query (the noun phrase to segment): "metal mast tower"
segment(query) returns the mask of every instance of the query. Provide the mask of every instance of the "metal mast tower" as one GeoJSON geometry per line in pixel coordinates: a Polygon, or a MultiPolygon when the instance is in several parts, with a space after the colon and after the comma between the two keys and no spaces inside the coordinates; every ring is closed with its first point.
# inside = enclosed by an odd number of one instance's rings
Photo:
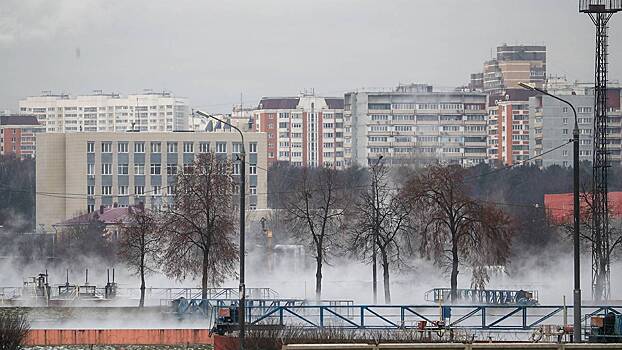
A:
{"type": "Polygon", "coordinates": [[[594,300],[605,300],[609,299],[610,283],[610,272],[609,247],[610,243],[607,176],[609,164],[607,158],[607,75],[608,67],[607,58],[608,41],[607,30],[608,22],[613,14],[622,10],[622,0],[579,0],[579,12],[588,14],[596,28],[595,79],[594,129],[593,136],[593,159],[592,200],[593,211],[592,216],[592,294],[594,300]]]}

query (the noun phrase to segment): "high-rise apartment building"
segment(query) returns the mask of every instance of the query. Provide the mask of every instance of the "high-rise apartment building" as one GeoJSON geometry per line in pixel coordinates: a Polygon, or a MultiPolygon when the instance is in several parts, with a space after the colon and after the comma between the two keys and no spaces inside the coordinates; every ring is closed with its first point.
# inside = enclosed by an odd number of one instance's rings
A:
{"type": "Polygon", "coordinates": [[[257,108],[253,113],[256,130],[267,133],[267,155],[269,164],[279,161],[288,162],[293,165],[315,167],[323,166],[339,168],[345,166],[344,155],[344,140],[343,99],[322,97],[302,93],[299,97],[265,97],[261,99],[257,108]]]}
{"type": "Polygon", "coordinates": [[[522,89],[505,89],[501,95],[489,95],[487,111],[488,111],[487,127],[488,131],[488,160],[495,161],[508,165],[527,160],[530,156],[529,129],[529,97],[534,95],[533,92],[522,89]]]}
{"type": "Polygon", "coordinates": [[[483,90],[488,93],[493,94],[500,94],[504,89],[513,88],[518,88],[518,82],[534,83],[537,87],[542,87],[546,78],[546,46],[535,46],[517,45],[511,46],[504,44],[497,48],[496,58],[484,63],[483,80],[483,90]]]}
{"type": "Polygon", "coordinates": [[[97,131],[101,132],[134,130],[141,131],[165,131],[188,130],[190,112],[187,99],[176,97],[167,92],[158,93],[152,92],[147,92],[142,94],[129,95],[125,97],[115,94],[107,94],[99,93],[91,95],[81,95],[73,97],[65,94],[55,95],[50,94],[34,97],[28,97],[18,102],[20,112],[35,115],[46,132],[56,132],[97,131]]]}
{"type": "MultiPolygon", "coordinates": [[[[196,132],[99,132],[95,133],[47,133],[38,135],[38,143],[36,159],[36,187],[38,191],[36,201],[36,216],[37,226],[49,230],[52,225],[86,212],[91,212],[101,207],[135,205],[142,202],[149,208],[156,208],[171,201],[172,192],[169,186],[174,183],[176,174],[192,164],[197,154],[212,152],[218,157],[233,159],[233,176],[239,178],[240,166],[235,154],[241,151],[239,134],[230,132],[216,133],[196,132]]],[[[247,209],[263,209],[267,206],[266,137],[265,133],[245,133],[247,188],[247,209]]]]}
{"type": "Polygon", "coordinates": [[[35,153],[36,140],[35,135],[44,130],[39,124],[36,117],[31,115],[0,115],[0,155],[14,154],[16,156],[22,158],[30,158],[34,157],[35,153]]]}
{"type": "MultiPolygon", "coordinates": [[[[529,99],[530,144],[533,146],[530,152],[532,157],[540,155],[534,162],[540,166],[547,167],[552,165],[567,166],[573,166],[573,147],[571,143],[566,146],[547,153],[546,152],[567,142],[573,138],[574,120],[574,115],[571,108],[567,105],[548,96],[536,96],[529,99]]],[[[580,136],[579,147],[579,156],[581,161],[592,161],[593,154],[594,102],[593,85],[577,83],[572,86],[565,84],[547,84],[547,89],[558,92],[561,97],[571,103],[577,111],[580,136]]],[[[622,114],[620,106],[620,87],[610,87],[608,91],[608,118],[607,143],[608,159],[611,164],[619,164],[622,159],[621,149],[622,145],[622,114]]]]}
{"type": "Polygon", "coordinates": [[[434,92],[432,86],[419,84],[401,85],[393,91],[360,91],[345,93],[344,122],[346,134],[345,145],[347,164],[371,165],[381,156],[387,164],[425,164],[438,161],[446,163],[468,166],[486,161],[486,97],[483,93],[458,91],[444,92],[434,92]]]}

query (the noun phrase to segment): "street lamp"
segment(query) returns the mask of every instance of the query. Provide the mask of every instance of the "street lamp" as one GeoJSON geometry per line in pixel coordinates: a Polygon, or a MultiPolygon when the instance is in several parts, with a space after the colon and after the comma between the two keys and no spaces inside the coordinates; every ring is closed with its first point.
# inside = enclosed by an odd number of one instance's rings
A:
{"type": "Polygon", "coordinates": [[[245,174],[246,176],[245,147],[244,136],[241,130],[237,127],[228,122],[198,110],[195,112],[207,119],[212,118],[236,130],[240,135],[242,142],[240,152],[238,156],[241,164],[240,175],[240,214],[239,218],[240,232],[239,252],[240,258],[239,300],[238,310],[239,334],[240,349],[244,350],[245,330],[245,174]]]}
{"type": "Polygon", "coordinates": [[[574,192],[574,232],[573,236],[574,256],[574,281],[573,304],[573,342],[581,342],[581,300],[580,277],[580,256],[579,225],[580,220],[579,195],[579,132],[577,114],[573,105],[569,102],[532,85],[521,82],[518,85],[530,91],[536,91],[566,104],[571,107],[574,114],[573,147],[573,170],[574,192]]]}
{"type": "Polygon", "coordinates": [[[375,208],[374,213],[374,226],[372,246],[372,276],[373,302],[375,306],[377,303],[377,258],[376,243],[379,227],[379,209],[378,182],[377,171],[376,169],[383,157],[383,155],[379,155],[377,160],[372,167],[372,176],[373,174],[372,186],[373,204],[375,208]]]}

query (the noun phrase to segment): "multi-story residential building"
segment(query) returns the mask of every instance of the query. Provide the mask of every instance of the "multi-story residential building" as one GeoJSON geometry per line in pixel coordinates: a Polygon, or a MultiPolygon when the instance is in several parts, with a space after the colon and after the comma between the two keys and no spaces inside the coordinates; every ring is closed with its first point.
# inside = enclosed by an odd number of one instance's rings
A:
{"type": "Polygon", "coordinates": [[[495,94],[500,94],[504,89],[513,88],[519,88],[518,83],[523,82],[532,83],[541,88],[546,78],[546,46],[528,46],[522,45],[510,46],[503,44],[497,48],[496,58],[484,63],[483,80],[483,90],[488,93],[495,94]]]}
{"type": "Polygon", "coordinates": [[[187,99],[176,97],[167,92],[158,93],[152,92],[140,93],[123,97],[117,94],[109,94],[99,93],[91,95],[70,96],[63,94],[58,95],[46,94],[35,97],[29,97],[19,102],[20,113],[34,114],[47,132],[108,131],[125,131],[129,130],[148,131],[165,131],[188,130],[189,126],[188,122],[190,113],[187,99]]]}
{"type": "Polygon", "coordinates": [[[490,95],[488,102],[488,118],[487,122],[488,136],[487,142],[488,146],[488,159],[510,165],[527,160],[530,156],[529,150],[530,146],[529,141],[529,97],[535,93],[522,89],[506,89],[502,95],[490,95]]]}
{"type": "Polygon", "coordinates": [[[443,92],[434,92],[431,85],[412,84],[400,86],[393,91],[358,91],[345,93],[344,120],[346,131],[345,147],[347,164],[369,165],[375,163],[380,156],[389,164],[425,164],[437,161],[468,166],[486,161],[486,97],[483,93],[459,91],[443,92]]]}
{"type": "Polygon", "coordinates": [[[339,168],[345,166],[344,155],[343,99],[319,97],[311,94],[302,94],[297,97],[265,97],[261,99],[257,108],[253,113],[254,117],[255,130],[267,133],[268,145],[267,143],[268,160],[269,164],[279,161],[289,162],[294,165],[314,167],[325,166],[339,168]]]}
{"type": "MultiPolygon", "coordinates": [[[[233,175],[239,177],[239,164],[235,156],[241,149],[239,134],[230,132],[217,133],[195,132],[98,132],[94,133],[47,133],[38,135],[38,145],[36,159],[36,184],[37,188],[36,209],[37,226],[49,230],[52,225],[83,213],[95,211],[102,206],[125,206],[143,203],[149,208],[156,208],[171,201],[169,187],[174,181],[176,174],[191,164],[199,153],[214,152],[217,157],[230,157],[234,162],[233,175]]],[[[266,209],[266,171],[267,167],[266,150],[266,135],[262,133],[245,133],[245,149],[247,153],[247,209],[266,209]]]]}
{"type": "Polygon", "coordinates": [[[0,115],[0,155],[10,154],[14,154],[18,157],[23,158],[31,158],[35,156],[35,152],[36,140],[35,135],[39,132],[44,131],[38,122],[36,117],[31,115],[0,115]]]}
{"type": "MultiPolygon", "coordinates": [[[[574,121],[574,114],[569,106],[548,96],[537,96],[529,98],[529,112],[531,155],[535,156],[542,155],[533,161],[540,166],[547,167],[552,165],[567,166],[573,166],[573,151],[572,144],[544,154],[544,153],[569,141],[573,137],[574,121]]],[[[593,87],[587,88],[578,87],[570,90],[571,94],[561,96],[573,105],[577,111],[580,136],[580,144],[579,155],[581,161],[592,161],[593,155],[593,132],[594,102],[593,87]]],[[[610,88],[608,92],[608,158],[611,163],[619,163],[622,159],[621,153],[622,139],[622,113],[620,107],[620,88],[610,88]]]]}

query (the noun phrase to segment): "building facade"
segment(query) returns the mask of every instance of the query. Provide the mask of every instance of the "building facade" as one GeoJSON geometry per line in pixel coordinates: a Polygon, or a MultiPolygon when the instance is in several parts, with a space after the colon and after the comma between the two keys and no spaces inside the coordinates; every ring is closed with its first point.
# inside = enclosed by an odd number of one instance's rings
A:
{"type": "MultiPolygon", "coordinates": [[[[214,152],[217,157],[230,157],[234,162],[234,176],[239,177],[239,165],[235,156],[240,150],[239,134],[230,132],[216,133],[194,132],[99,132],[95,133],[48,133],[39,135],[36,162],[36,184],[37,188],[36,209],[37,226],[49,230],[52,225],[84,213],[91,212],[101,207],[137,205],[142,202],[148,208],[157,208],[170,199],[169,187],[173,182],[177,173],[183,171],[184,166],[191,164],[199,153],[214,152]]],[[[266,150],[266,135],[262,133],[245,133],[247,159],[247,209],[266,209],[267,198],[266,171],[267,167],[266,150]]]]}
{"type": "Polygon", "coordinates": [[[36,139],[36,134],[44,130],[38,122],[36,117],[31,115],[0,115],[0,155],[4,155],[13,154],[17,157],[22,158],[33,158],[35,155],[36,139]]]}
{"type": "Polygon", "coordinates": [[[528,160],[530,156],[529,121],[529,99],[534,93],[524,89],[505,89],[501,95],[489,95],[487,111],[488,111],[488,118],[487,122],[488,136],[487,142],[488,148],[488,159],[493,162],[498,162],[506,165],[510,165],[528,160]]]}
{"type": "Polygon", "coordinates": [[[497,48],[496,56],[497,57],[484,63],[483,79],[483,91],[492,94],[500,94],[504,89],[513,88],[518,88],[518,82],[534,83],[537,87],[542,87],[546,79],[546,46],[526,45],[519,45],[511,46],[504,44],[497,48]]]}
{"type": "Polygon", "coordinates": [[[188,130],[190,110],[187,99],[176,97],[167,92],[158,93],[148,92],[141,94],[129,95],[125,97],[115,94],[102,94],[71,96],[63,94],[57,95],[47,94],[35,97],[28,97],[19,102],[20,113],[34,114],[47,132],[74,132],[83,131],[92,132],[96,131],[102,132],[136,130],[141,131],[167,131],[188,130]]]}
{"type": "Polygon", "coordinates": [[[344,150],[343,98],[328,98],[305,94],[296,97],[265,97],[261,99],[257,108],[253,113],[253,118],[255,130],[265,132],[268,140],[267,149],[268,163],[271,164],[278,161],[288,162],[292,165],[314,167],[324,166],[339,168],[345,166],[344,150]]]}
{"type": "MultiPolygon", "coordinates": [[[[530,144],[532,145],[531,156],[543,155],[534,160],[537,165],[545,167],[555,165],[567,167],[573,165],[573,145],[569,144],[554,151],[544,154],[543,153],[567,142],[573,138],[574,120],[574,115],[571,108],[567,105],[548,96],[536,96],[529,99],[530,144]]],[[[583,90],[577,89],[580,93],[560,96],[570,102],[577,111],[580,141],[579,151],[580,161],[592,161],[593,157],[594,99],[593,88],[583,90]]],[[[608,147],[608,158],[610,162],[619,164],[622,159],[621,155],[622,137],[622,114],[620,108],[620,88],[609,89],[608,96],[608,131],[607,135],[608,147]]]]}
{"type": "Polygon", "coordinates": [[[346,163],[366,166],[374,163],[381,155],[387,164],[406,164],[421,165],[433,162],[439,162],[468,166],[484,162],[486,158],[486,94],[460,91],[446,92],[434,92],[430,85],[413,84],[398,87],[393,91],[360,91],[346,93],[344,106],[345,144],[346,163]]]}

